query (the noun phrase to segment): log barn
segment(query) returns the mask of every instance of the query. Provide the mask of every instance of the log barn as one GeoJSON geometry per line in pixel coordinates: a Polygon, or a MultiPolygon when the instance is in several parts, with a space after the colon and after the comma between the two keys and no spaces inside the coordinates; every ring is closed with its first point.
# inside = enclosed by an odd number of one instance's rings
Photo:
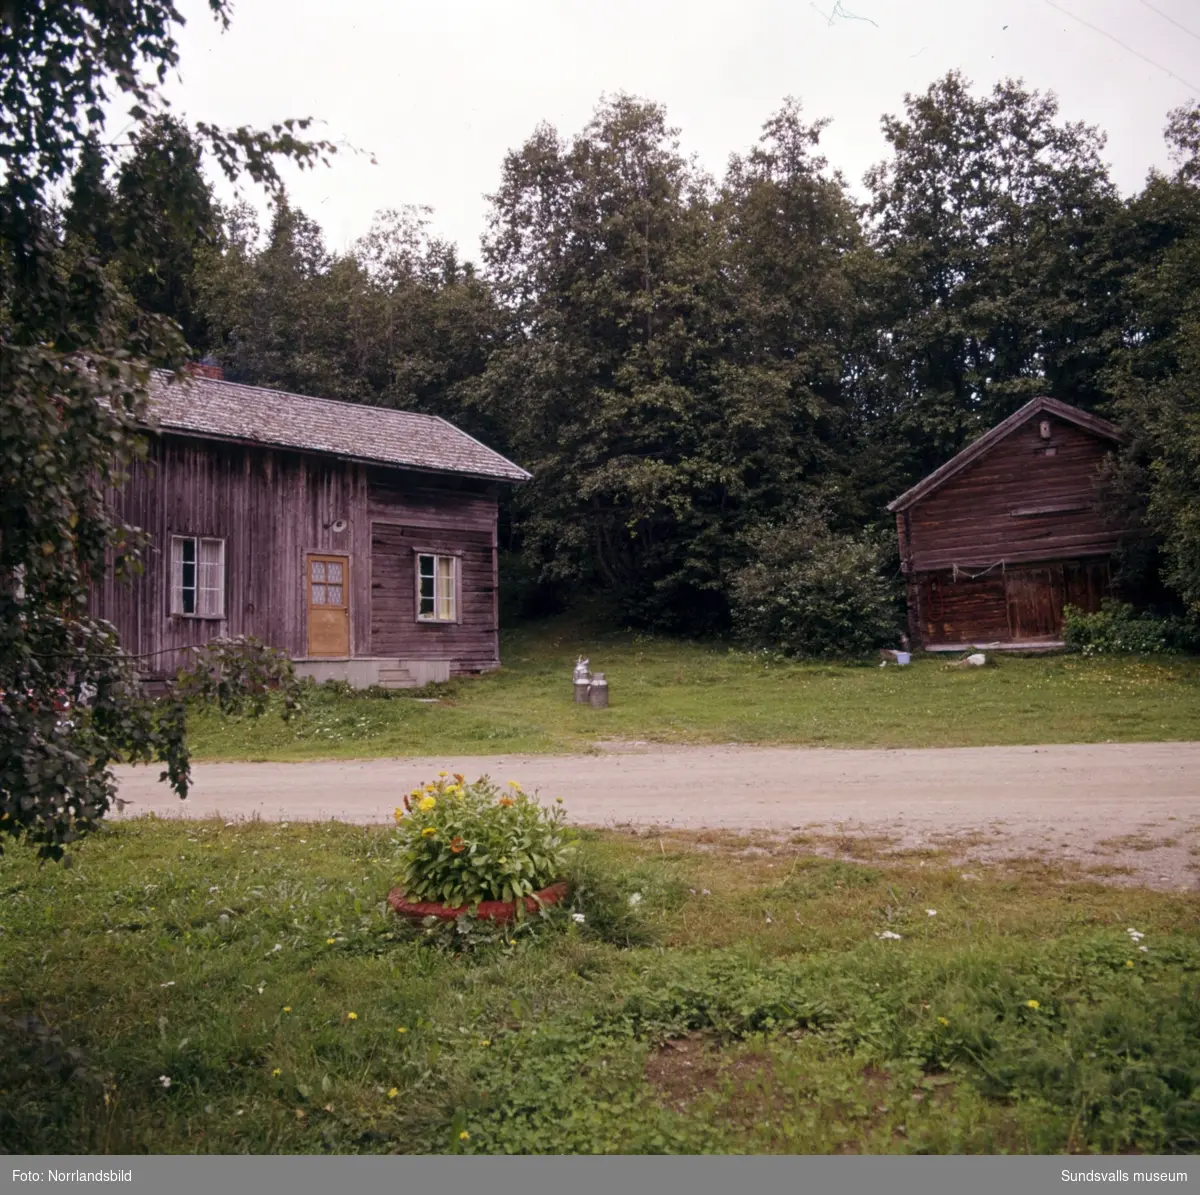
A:
{"type": "Polygon", "coordinates": [[[497,525],[499,488],[528,480],[529,473],[440,418],[229,383],[212,367],[199,376],[153,375],[150,400],[150,453],[111,500],[122,518],[149,535],[143,573],[130,584],[108,575],[92,589],[92,612],[113,623],[150,682],[175,673],[194,647],[216,637],[252,635],[288,653],[300,674],[362,686],[411,687],[499,667],[497,525]]]}
{"type": "Polygon", "coordinates": [[[1066,603],[1093,612],[1110,590],[1110,561],[1122,533],[1097,503],[1096,482],[1099,468],[1123,437],[1119,429],[1109,422],[1048,397],[1031,401],[888,505],[896,519],[902,570],[906,580],[910,636],[914,646],[933,651],[978,647],[1028,649],[1061,647],[1063,610],[1066,603]]]}

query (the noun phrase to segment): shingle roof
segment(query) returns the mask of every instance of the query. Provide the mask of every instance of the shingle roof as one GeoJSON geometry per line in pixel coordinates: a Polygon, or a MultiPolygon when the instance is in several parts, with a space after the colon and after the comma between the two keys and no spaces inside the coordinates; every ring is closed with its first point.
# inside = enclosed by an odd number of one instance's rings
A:
{"type": "Polygon", "coordinates": [[[382,465],[516,482],[526,481],[532,475],[440,417],[302,395],[197,376],[183,377],[156,371],[151,382],[149,412],[153,423],[163,430],[329,454],[382,465]]]}
{"type": "Polygon", "coordinates": [[[902,511],[940,487],[953,476],[991,449],[997,443],[1040,413],[1052,414],[1113,442],[1122,442],[1126,435],[1115,424],[1050,397],[1038,397],[1025,404],[1010,416],[981,436],[951,459],[890,503],[886,509],[890,512],[902,511]]]}

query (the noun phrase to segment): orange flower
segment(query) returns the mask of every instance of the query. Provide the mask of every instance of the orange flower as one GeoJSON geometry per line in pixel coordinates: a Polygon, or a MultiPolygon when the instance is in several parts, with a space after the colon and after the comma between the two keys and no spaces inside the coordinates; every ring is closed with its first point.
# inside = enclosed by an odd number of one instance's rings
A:
{"type": "Polygon", "coordinates": [[[459,785],[463,785],[465,782],[465,775],[458,773],[454,773],[453,776],[455,780],[459,785]]]}
{"type": "Polygon", "coordinates": [[[451,840],[450,847],[451,852],[455,854],[462,853],[466,845],[464,841],[461,837],[457,836],[451,840]]]}
{"type": "Polygon", "coordinates": [[[502,807],[511,807],[514,803],[513,798],[506,796],[499,798],[498,804],[502,807]]]}

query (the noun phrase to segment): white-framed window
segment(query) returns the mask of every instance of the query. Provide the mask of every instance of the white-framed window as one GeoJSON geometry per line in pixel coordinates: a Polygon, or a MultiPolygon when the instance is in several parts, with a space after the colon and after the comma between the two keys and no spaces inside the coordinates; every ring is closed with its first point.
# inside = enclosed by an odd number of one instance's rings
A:
{"type": "Polygon", "coordinates": [[[457,622],[457,597],[458,559],[452,555],[418,552],[416,556],[417,565],[416,574],[416,602],[417,620],[425,622],[457,622]]]}
{"type": "Polygon", "coordinates": [[[171,614],[193,617],[219,619],[225,617],[225,544],[223,539],[191,536],[171,536],[171,614]]]}

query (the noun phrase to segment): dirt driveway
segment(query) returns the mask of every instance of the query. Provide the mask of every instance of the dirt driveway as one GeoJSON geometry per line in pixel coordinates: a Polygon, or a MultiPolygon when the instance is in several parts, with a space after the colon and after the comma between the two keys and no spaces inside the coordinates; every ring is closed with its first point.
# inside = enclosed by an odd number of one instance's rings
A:
{"type": "Polygon", "coordinates": [[[1016,856],[1043,856],[1067,860],[1112,879],[1167,888],[1200,888],[1200,743],[901,750],[623,746],[590,756],[512,756],[261,764],[196,764],[194,793],[182,803],[157,781],[158,768],[121,769],[121,794],[131,815],[317,820],[331,818],[364,823],[389,821],[402,793],[444,770],[518,780],[528,790],[563,798],[574,823],[601,826],[650,826],[888,837],[896,848],[951,845],[962,858],[989,861],[1016,856]]]}

